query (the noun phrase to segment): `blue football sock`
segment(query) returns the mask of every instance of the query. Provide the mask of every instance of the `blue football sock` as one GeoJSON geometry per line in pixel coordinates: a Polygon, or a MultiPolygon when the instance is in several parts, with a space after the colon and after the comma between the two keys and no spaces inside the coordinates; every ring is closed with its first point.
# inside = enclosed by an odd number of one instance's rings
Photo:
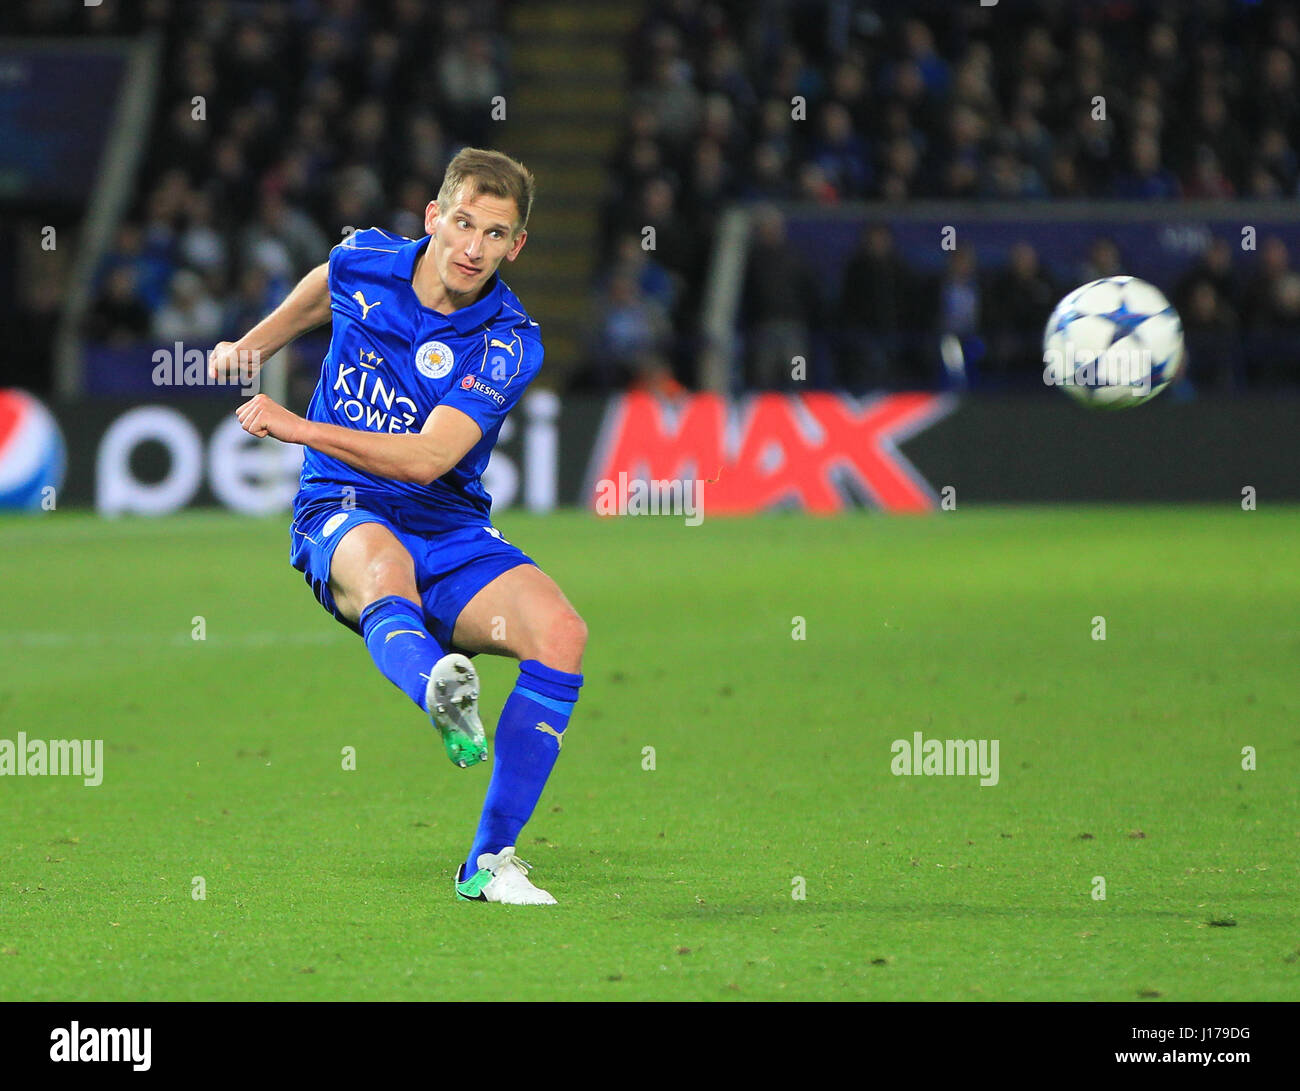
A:
{"type": "Polygon", "coordinates": [[[375,663],[383,674],[425,711],[425,697],[428,679],[432,668],[446,653],[427,630],[420,606],[400,596],[392,595],[374,601],[361,612],[360,622],[366,645],[375,663]]]}
{"type": "Polygon", "coordinates": [[[496,853],[506,846],[515,845],[520,831],[532,815],[560,751],[561,743],[584,677],[555,670],[534,659],[521,662],[518,680],[504,707],[495,732],[491,777],[475,842],[466,861],[465,878],[475,873],[480,853],[496,853]]]}

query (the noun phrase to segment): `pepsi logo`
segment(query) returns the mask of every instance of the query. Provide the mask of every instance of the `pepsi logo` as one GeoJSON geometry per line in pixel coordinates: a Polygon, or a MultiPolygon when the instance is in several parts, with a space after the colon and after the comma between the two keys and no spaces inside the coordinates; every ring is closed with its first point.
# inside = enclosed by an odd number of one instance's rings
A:
{"type": "Polygon", "coordinates": [[[66,468],[66,451],[63,436],[52,414],[39,400],[23,391],[12,389],[0,390],[0,508],[39,509],[62,485],[66,468]]]}

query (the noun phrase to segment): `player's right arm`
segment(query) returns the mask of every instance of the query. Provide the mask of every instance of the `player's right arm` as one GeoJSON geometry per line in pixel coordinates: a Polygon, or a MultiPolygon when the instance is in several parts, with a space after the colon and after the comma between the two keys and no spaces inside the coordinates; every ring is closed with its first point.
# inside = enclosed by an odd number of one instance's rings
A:
{"type": "Polygon", "coordinates": [[[223,380],[238,376],[254,375],[260,370],[262,363],[299,336],[327,322],[331,315],[328,263],[323,263],[306,274],[281,304],[237,341],[218,343],[209,355],[209,378],[223,380]]]}

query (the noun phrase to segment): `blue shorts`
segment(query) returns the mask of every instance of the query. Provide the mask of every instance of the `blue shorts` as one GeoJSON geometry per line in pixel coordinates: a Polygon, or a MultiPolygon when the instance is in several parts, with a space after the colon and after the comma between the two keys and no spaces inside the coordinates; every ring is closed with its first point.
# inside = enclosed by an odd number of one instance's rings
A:
{"type": "Polygon", "coordinates": [[[470,600],[484,587],[509,569],[536,562],[506,540],[489,524],[463,526],[436,533],[414,533],[403,529],[394,514],[359,498],[356,508],[342,509],[337,497],[314,502],[299,495],[291,527],[291,564],[303,573],[319,603],[344,625],[360,634],[360,627],[339,614],[328,584],[333,552],[348,531],[363,523],[377,523],[389,530],[405,547],[413,559],[417,586],[429,632],[446,650],[453,650],[452,637],[458,617],[470,600]]]}

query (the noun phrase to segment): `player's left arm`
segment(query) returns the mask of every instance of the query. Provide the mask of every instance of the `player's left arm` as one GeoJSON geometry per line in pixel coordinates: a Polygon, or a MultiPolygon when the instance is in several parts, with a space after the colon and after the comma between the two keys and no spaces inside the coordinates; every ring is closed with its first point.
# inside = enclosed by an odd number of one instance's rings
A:
{"type": "Polygon", "coordinates": [[[430,484],[460,462],[482,437],[481,427],[471,416],[451,406],[439,405],[431,412],[420,433],[389,434],[373,432],[304,419],[280,405],[264,394],[258,394],[239,407],[237,416],[244,430],[257,437],[270,436],[283,442],[307,446],[365,472],[394,480],[430,484]]]}

